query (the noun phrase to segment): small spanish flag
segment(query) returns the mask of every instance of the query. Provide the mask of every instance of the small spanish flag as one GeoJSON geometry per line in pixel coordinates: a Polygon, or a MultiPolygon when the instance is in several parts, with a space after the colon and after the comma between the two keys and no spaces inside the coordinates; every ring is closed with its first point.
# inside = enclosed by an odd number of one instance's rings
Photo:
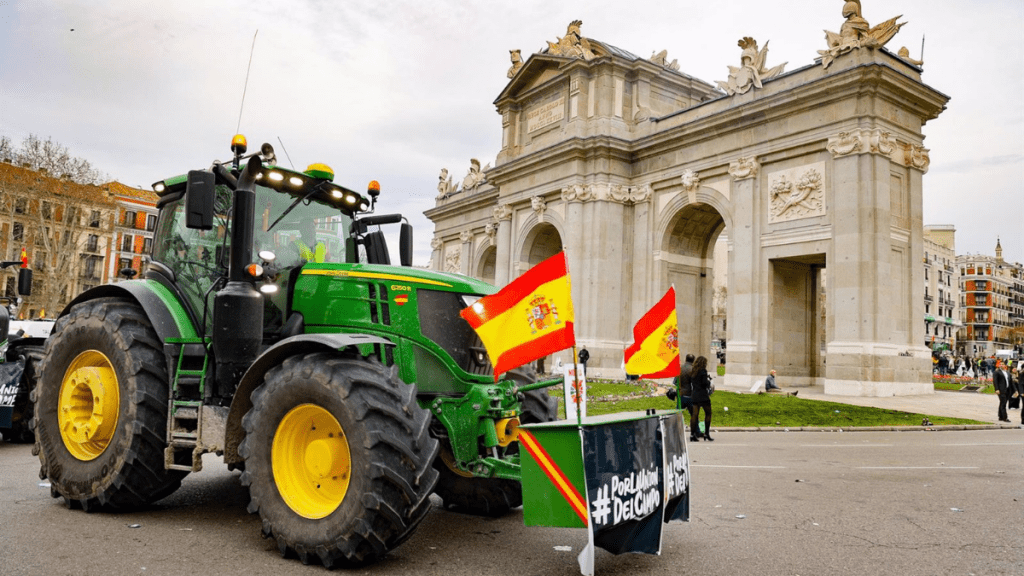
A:
{"type": "Polygon", "coordinates": [[[495,382],[500,374],[552,353],[574,346],[575,342],[573,326],[574,314],[570,293],[570,284],[564,252],[560,252],[534,267],[495,294],[484,297],[459,313],[480,336],[494,367],[495,382]]]}
{"type": "Polygon", "coordinates": [[[625,370],[627,374],[657,378],[676,377],[680,372],[677,317],[675,306],[675,293],[673,285],[659,302],[640,319],[633,329],[634,342],[625,352],[625,370]]]}
{"type": "Polygon", "coordinates": [[[26,249],[23,247],[21,251],[20,260],[21,258],[21,267],[23,268],[27,268],[28,266],[28,257],[26,249]]]}

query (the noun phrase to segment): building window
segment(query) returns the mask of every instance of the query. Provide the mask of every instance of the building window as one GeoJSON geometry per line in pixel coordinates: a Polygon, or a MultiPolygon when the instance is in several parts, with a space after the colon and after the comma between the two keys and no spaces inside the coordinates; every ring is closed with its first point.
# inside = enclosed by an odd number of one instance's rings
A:
{"type": "Polygon", "coordinates": [[[132,252],[133,248],[134,237],[131,235],[123,235],[122,242],[121,251],[126,252],[132,252]]]}
{"type": "Polygon", "coordinates": [[[27,213],[27,198],[20,197],[15,200],[15,205],[14,209],[15,213],[19,214],[23,214],[27,213]]]}
{"type": "Polygon", "coordinates": [[[77,210],[75,206],[70,206],[67,208],[66,219],[66,223],[71,224],[77,224],[77,210]]]}
{"type": "Polygon", "coordinates": [[[136,211],[125,211],[124,218],[124,226],[128,227],[135,228],[136,224],[136,211]]]}
{"type": "Polygon", "coordinates": [[[147,231],[151,231],[155,230],[156,222],[156,215],[147,215],[146,228],[147,231]]]}
{"type": "Polygon", "coordinates": [[[18,222],[14,222],[13,226],[12,237],[13,241],[18,242],[24,242],[24,225],[18,222]]]}
{"type": "Polygon", "coordinates": [[[98,241],[99,237],[96,235],[89,235],[87,242],[87,251],[94,252],[98,251],[98,241]]]}
{"type": "Polygon", "coordinates": [[[120,274],[121,269],[122,270],[132,267],[132,263],[131,259],[125,258],[119,258],[119,265],[118,270],[120,274]]]}
{"type": "Polygon", "coordinates": [[[98,228],[100,225],[100,211],[96,210],[91,211],[89,227],[98,228]]]}
{"type": "Polygon", "coordinates": [[[151,238],[144,238],[143,245],[143,254],[149,254],[151,251],[153,239],[151,238]]]}
{"type": "Polygon", "coordinates": [[[44,218],[48,219],[52,219],[52,203],[44,201],[42,205],[42,214],[44,218]]]}

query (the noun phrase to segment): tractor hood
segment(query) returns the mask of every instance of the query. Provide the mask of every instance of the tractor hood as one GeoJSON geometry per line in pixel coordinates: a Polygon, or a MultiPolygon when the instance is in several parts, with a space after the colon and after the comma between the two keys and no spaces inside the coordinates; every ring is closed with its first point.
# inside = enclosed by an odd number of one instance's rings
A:
{"type": "Polygon", "coordinates": [[[326,264],[308,263],[302,267],[301,276],[329,276],[409,285],[410,287],[423,288],[467,294],[489,295],[497,291],[497,287],[482,281],[461,275],[434,271],[424,269],[365,264],[326,264]]]}

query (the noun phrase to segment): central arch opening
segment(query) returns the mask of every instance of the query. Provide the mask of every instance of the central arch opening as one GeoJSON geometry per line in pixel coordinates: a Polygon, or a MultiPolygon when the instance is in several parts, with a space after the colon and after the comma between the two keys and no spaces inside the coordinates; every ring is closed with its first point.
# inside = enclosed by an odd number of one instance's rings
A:
{"type": "Polygon", "coordinates": [[[716,251],[716,245],[726,229],[724,217],[709,204],[697,203],[683,206],[669,223],[661,248],[663,286],[675,285],[680,353],[706,356],[713,366],[719,358],[719,346],[712,347],[713,340],[720,344],[726,337],[728,319],[724,316],[727,300],[727,289],[719,290],[716,298],[716,272],[723,279],[718,282],[723,289],[728,272],[727,263],[716,263],[716,256],[727,261],[724,244],[716,251]]]}

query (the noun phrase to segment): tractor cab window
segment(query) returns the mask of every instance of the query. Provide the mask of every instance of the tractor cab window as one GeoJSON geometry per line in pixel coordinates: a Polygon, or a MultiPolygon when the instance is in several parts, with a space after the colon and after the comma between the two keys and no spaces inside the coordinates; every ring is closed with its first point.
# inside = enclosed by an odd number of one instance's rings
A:
{"type": "MultiPolygon", "coordinates": [[[[165,205],[161,210],[152,251],[153,259],[169,267],[175,274],[177,284],[185,296],[197,318],[202,318],[204,309],[203,297],[209,292],[209,305],[212,309],[213,293],[209,289],[219,277],[226,276],[229,262],[230,236],[230,223],[232,193],[227,187],[219,186],[216,194],[214,227],[207,231],[186,228],[184,196],[165,205]]],[[[208,330],[212,328],[212,314],[206,314],[208,330]]]]}
{"type": "Polygon", "coordinates": [[[299,203],[288,212],[289,207],[297,198],[261,186],[257,187],[254,255],[267,249],[276,255],[275,264],[281,268],[291,268],[308,263],[342,263],[346,261],[345,238],[351,224],[351,218],[345,215],[332,205],[314,200],[299,203]]]}

